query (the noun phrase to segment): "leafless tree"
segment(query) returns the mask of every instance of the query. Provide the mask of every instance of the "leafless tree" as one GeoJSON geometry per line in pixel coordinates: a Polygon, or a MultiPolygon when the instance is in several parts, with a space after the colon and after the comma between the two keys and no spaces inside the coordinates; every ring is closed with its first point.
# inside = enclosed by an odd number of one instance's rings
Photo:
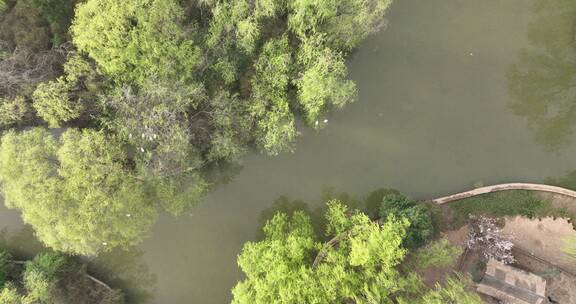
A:
{"type": "Polygon", "coordinates": [[[18,48],[10,50],[6,42],[0,41],[0,96],[7,97],[11,97],[23,94],[27,88],[29,89],[41,82],[55,78],[60,72],[62,64],[66,61],[66,56],[71,50],[71,46],[67,44],[62,45],[47,51],[33,52],[29,50],[18,48]]]}
{"type": "Polygon", "coordinates": [[[512,253],[512,249],[514,245],[508,236],[504,235],[501,229],[497,225],[496,219],[484,216],[470,216],[470,231],[467,242],[468,249],[479,250],[486,259],[495,259],[505,264],[510,264],[515,262],[515,259],[512,253]]]}

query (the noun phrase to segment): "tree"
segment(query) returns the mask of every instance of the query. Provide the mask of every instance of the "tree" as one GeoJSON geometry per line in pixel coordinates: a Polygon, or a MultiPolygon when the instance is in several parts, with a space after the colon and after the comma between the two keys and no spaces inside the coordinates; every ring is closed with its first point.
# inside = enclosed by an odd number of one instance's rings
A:
{"type": "Polygon", "coordinates": [[[85,52],[95,61],[105,74],[121,82],[134,82],[138,84],[144,84],[147,79],[153,76],[163,79],[182,80],[190,79],[194,68],[198,62],[200,54],[198,48],[185,32],[181,25],[184,21],[183,11],[176,0],[130,0],[126,1],[104,0],[90,0],[80,4],[76,8],[76,15],[71,30],[75,44],[81,52],[85,52]]]}
{"type": "Polygon", "coordinates": [[[120,291],[104,286],[102,282],[95,284],[94,278],[86,274],[86,265],[71,257],[52,252],[44,252],[38,254],[31,260],[23,263],[23,270],[19,267],[14,267],[9,270],[10,280],[4,286],[0,286],[0,303],[15,304],[43,303],[50,304],[62,303],[111,304],[124,304],[124,298],[120,291]]]}
{"type": "Polygon", "coordinates": [[[55,297],[56,282],[66,262],[65,258],[61,255],[45,253],[40,253],[31,261],[27,262],[23,276],[23,280],[27,293],[25,300],[27,302],[54,303],[55,297]]]}
{"type": "Polygon", "coordinates": [[[315,268],[312,264],[312,260],[321,245],[314,236],[309,217],[299,210],[290,217],[281,213],[277,214],[264,228],[265,239],[260,242],[246,244],[238,261],[247,278],[233,289],[234,303],[335,303],[351,300],[362,303],[374,298],[384,299],[399,288],[399,274],[395,268],[401,261],[406,251],[400,247],[408,222],[391,218],[382,225],[371,221],[366,215],[357,212],[347,219],[347,208],[337,201],[328,202],[327,220],[327,233],[347,233],[341,229],[350,228],[351,232],[341,239],[337,246],[325,248],[324,258],[315,268]]]}
{"type": "Polygon", "coordinates": [[[420,204],[404,195],[397,193],[391,193],[383,196],[379,211],[379,218],[385,218],[390,215],[394,215],[395,217],[406,218],[410,221],[410,227],[408,230],[404,243],[407,248],[413,249],[421,246],[428,242],[435,232],[433,224],[431,210],[424,205],[420,204]]]}
{"type": "Polygon", "coordinates": [[[215,48],[222,43],[230,47],[236,47],[246,53],[249,54],[253,53],[262,34],[262,23],[265,19],[274,17],[286,8],[284,0],[262,0],[254,1],[240,0],[234,1],[226,0],[211,3],[212,17],[209,27],[209,32],[207,42],[208,47],[215,48]]]}
{"type": "Polygon", "coordinates": [[[100,132],[88,130],[81,131],[73,129],[67,131],[57,140],[46,130],[36,128],[22,133],[9,132],[3,137],[0,149],[0,181],[7,207],[20,209],[24,220],[35,228],[38,237],[47,245],[55,249],[80,254],[93,254],[113,247],[134,244],[154,221],[156,210],[148,195],[143,182],[139,180],[125,168],[128,162],[122,147],[114,137],[109,137],[100,132]]]}
{"type": "Polygon", "coordinates": [[[58,76],[58,66],[62,65],[66,58],[66,50],[63,48],[56,48],[46,51],[34,52],[24,47],[11,48],[4,42],[0,40],[0,53],[3,53],[0,59],[0,98],[12,98],[18,96],[30,96],[37,84],[46,81],[50,80],[58,76]]]}
{"type": "MultiPolygon", "coordinates": [[[[466,304],[477,303],[478,296],[466,289],[468,282],[462,278],[451,280],[444,286],[438,286],[436,290],[427,289],[415,271],[405,275],[399,270],[408,251],[402,244],[409,226],[408,220],[391,215],[379,221],[373,221],[366,215],[356,210],[351,210],[338,200],[327,201],[325,233],[330,240],[323,245],[315,234],[309,218],[302,210],[292,212],[290,216],[280,211],[263,227],[264,235],[262,241],[245,243],[237,262],[247,278],[235,285],[233,292],[233,304],[250,303],[375,303],[450,303],[464,299],[466,304]]],[[[429,253],[428,261],[445,263],[446,244],[440,241],[440,246],[431,245],[442,248],[429,253]]]]}
{"type": "Polygon", "coordinates": [[[63,27],[67,27],[73,15],[74,5],[74,0],[32,0],[32,2],[42,13],[48,22],[56,24],[63,27]]]}
{"type": "MultiPolygon", "coordinates": [[[[309,125],[317,126],[317,120],[331,109],[341,107],[352,100],[356,92],[354,83],[347,79],[345,57],[358,42],[377,29],[389,0],[286,1],[282,0],[206,0],[187,2],[172,0],[87,0],[78,2],[70,30],[74,50],[64,46],[58,48],[58,60],[40,61],[45,57],[21,58],[12,54],[0,63],[0,97],[7,100],[20,96],[32,101],[36,114],[52,128],[73,126],[83,130],[71,129],[58,138],[45,130],[11,131],[4,136],[0,150],[0,181],[7,205],[21,210],[25,221],[33,226],[39,238],[52,248],[80,254],[94,254],[106,249],[136,243],[152,222],[159,206],[175,215],[199,201],[209,188],[223,180],[221,169],[236,164],[249,149],[256,147],[272,155],[291,150],[297,134],[297,117],[304,116],[309,125]],[[327,12],[317,19],[314,11],[327,12]]],[[[49,21],[63,20],[69,11],[68,0],[33,0],[49,21]]],[[[11,129],[22,112],[19,104],[2,113],[18,114],[8,117],[11,129]]],[[[30,124],[39,124],[39,119],[29,119],[30,124]]]]}
{"type": "Polygon", "coordinates": [[[326,37],[328,45],[333,49],[338,50],[348,51],[358,46],[361,41],[365,39],[368,35],[377,31],[384,25],[384,16],[392,1],[388,0],[298,0],[290,2],[293,12],[289,18],[289,24],[291,29],[304,40],[311,36],[320,34],[326,37]]]}
{"type": "Polygon", "coordinates": [[[5,127],[20,123],[24,121],[26,116],[30,111],[29,106],[24,99],[24,98],[19,96],[11,99],[4,99],[0,98],[0,127],[5,127]]]}
{"type": "Polygon", "coordinates": [[[33,106],[40,117],[46,121],[51,128],[58,128],[62,123],[77,119],[80,115],[83,109],[82,105],[73,100],[70,99],[69,92],[72,88],[69,82],[67,82],[62,78],[57,79],[57,80],[39,84],[33,94],[33,106]]]}
{"type": "Polygon", "coordinates": [[[10,265],[9,264],[10,258],[11,258],[10,254],[4,251],[0,251],[0,290],[4,287],[7,280],[10,265]]]}
{"type": "Polygon", "coordinates": [[[304,110],[307,122],[314,125],[316,120],[331,107],[335,107],[340,108],[353,99],[356,93],[356,89],[355,85],[352,81],[345,79],[347,73],[347,69],[342,54],[327,47],[323,47],[323,43],[315,39],[306,39],[301,46],[298,55],[298,59],[300,63],[304,68],[295,81],[298,91],[298,101],[304,110]]]}
{"type": "Polygon", "coordinates": [[[293,115],[289,108],[288,91],[288,87],[290,79],[292,56],[288,41],[288,37],[285,35],[278,39],[269,41],[265,44],[255,65],[256,72],[252,82],[252,101],[251,109],[252,115],[258,119],[257,130],[259,134],[258,139],[262,146],[271,154],[277,154],[281,151],[286,150],[293,141],[296,135],[293,115]]]}
{"type": "Polygon", "coordinates": [[[399,304],[443,304],[447,303],[470,304],[481,304],[485,302],[480,298],[478,294],[468,291],[467,286],[469,283],[467,279],[460,275],[459,276],[448,278],[445,284],[437,284],[435,290],[430,290],[421,295],[417,298],[413,298],[408,300],[403,298],[399,299],[399,304]]]}
{"type": "Polygon", "coordinates": [[[18,291],[17,287],[13,284],[12,283],[8,283],[1,289],[0,290],[0,303],[20,304],[24,302],[21,296],[18,291]]]}

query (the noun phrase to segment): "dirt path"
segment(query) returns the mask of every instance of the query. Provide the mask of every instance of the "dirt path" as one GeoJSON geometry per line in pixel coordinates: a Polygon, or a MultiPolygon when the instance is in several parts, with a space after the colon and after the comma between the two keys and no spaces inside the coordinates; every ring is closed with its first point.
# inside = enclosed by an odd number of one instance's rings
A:
{"type": "Polygon", "coordinates": [[[450,195],[430,200],[435,204],[442,204],[471,197],[494,192],[510,190],[525,190],[545,192],[557,194],[570,197],[576,200],[576,191],[554,186],[542,184],[522,183],[508,183],[504,184],[500,184],[482,187],[471,190],[450,195]]]}

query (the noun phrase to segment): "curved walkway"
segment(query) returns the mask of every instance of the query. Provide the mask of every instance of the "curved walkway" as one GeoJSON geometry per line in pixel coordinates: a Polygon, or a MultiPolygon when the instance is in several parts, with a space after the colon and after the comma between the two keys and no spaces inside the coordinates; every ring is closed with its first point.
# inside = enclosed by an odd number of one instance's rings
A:
{"type": "Polygon", "coordinates": [[[524,183],[503,183],[505,184],[500,184],[482,187],[467,191],[433,199],[431,201],[437,204],[443,204],[457,200],[463,199],[480,195],[490,193],[509,190],[523,190],[547,192],[557,194],[564,195],[576,199],[576,191],[575,191],[560,187],[542,184],[524,183]]]}
{"type": "MultiPolygon", "coordinates": [[[[432,202],[438,204],[443,204],[458,200],[472,197],[484,194],[509,190],[523,190],[547,192],[557,194],[564,195],[576,199],[576,191],[560,187],[543,184],[525,183],[505,183],[475,188],[475,189],[446,196],[441,197],[430,200],[432,202]]],[[[323,248],[318,253],[313,263],[313,267],[316,267],[323,259],[327,254],[326,250],[337,245],[342,239],[350,234],[350,231],[348,231],[336,236],[324,244],[323,248]]]]}

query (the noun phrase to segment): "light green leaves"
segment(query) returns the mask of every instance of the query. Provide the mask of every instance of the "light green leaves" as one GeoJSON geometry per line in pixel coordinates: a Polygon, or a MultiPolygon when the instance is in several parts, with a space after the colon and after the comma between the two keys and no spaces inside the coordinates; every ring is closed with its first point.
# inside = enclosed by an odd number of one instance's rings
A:
{"type": "Polygon", "coordinates": [[[298,101],[304,110],[307,122],[313,124],[317,119],[329,109],[334,107],[340,108],[355,98],[356,92],[356,86],[352,81],[346,79],[347,74],[347,70],[344,59],[340,53],[323,46],[318,42],[311,40],[306,40],[301,47],[298,55],[299,60],[304,67],[304,69],[295,83],[298,89],[298,101]]]}
{"type": "Polygon", "coordinates": [[[349,218],[341,218],[348,211],[339,201],[331,201],[328,206],[329,211],[326,216],[328,222],[339,227],[350,227],[350,231],[343,231],[344,237],[332,247],[324,248],[326,255],[316,268],[311,265],[321,245],[314,235],[309,217],[300,212],[296,212],[290,217],[282,213],[278,214],[264,226],[265,239],[259,242],[250,242],[245,245],[238,261],[247,278],[233,289],[234,298],[233,303],[339,303],[349,299],[355,299],[361,304],[366,299],[375,297],[384,299],[398,288],[396,281],[399,275],[395,268],[405,255],[400,245],[408,223],[391,219],[382,226],[372,221],[364,214],[356,213],[349,218]]]}
{"type": "Polygon", "coordinates": [[[48,123],[49,127],[54,128],[60,127],[61,124],[75,119],[79,117],[83,109],[83,106],[69,97],[69,92],[72,88],[73,84],[68,82],[61,77],[57,80],[39,84],[33,94],[33,106],[40,117],[44,119],[48,123]]]}
{"type": "Polygon", "coordinates": [[[437,267],[444,267],[449,266],[454,263],[457,259],[462,253],[462,248],[460,247],[451,245],[446,237],[441,239],[437,240],[418,250],[414,259],[418,263],[418,268],[423,269],[434,266],[437,267]]]}
{"type": "Polygon", "coordinates": [[[290,149],[292,143],[296,135],[293,115],[289,107],[288,88],[292,63],[291,50],[288,44],[288,39],[286,35],[280,38],[268,41],[264,46],[260,55],[255,65],[256,71],[252,83],[252,102],[251,109],[252,115],[258,118],[257,131],[260,135],[257,141],[271,154],[277,154],[282,151],[290,149]]]}
{"type": "Polygon", "coordinates": [[[26,114],[30,112],[30,107],[22,96],[8,99],[0,98],[0,127],[4,127],[9,126],[20,123],[25,120],[26,114]]]}
{"type": "Polygon", "coordinates": [[[198,49],[190,38],[186,36],[184,31],[180,24],[183,19],[183,12],[177,1],[143,0],[116,1],[111,0],[91,0],[79,5],[76,9],[76,16],[71,30],[76,46],[96,61],[104,73],[120,81],[131,81],[142,85],[147,79],[153,76],[163,79],[182,80],[191,79],[193,69],[198,62],[200,54],[198,49]]]}
{"type": "Polygon", "coordinates": [[[391,0],[296,0],[291,2],[291,7],[293,11],[289,18],[289,25],[292,30],[303,39],[316,35],[324,35],[327,40],[327,45],[334,50],[345,51],[349,51],[358,46],[361,41],[371,34],[379,30],[384,24],[384,16],[388,8],[392,2],[391,0]]]}
{"type": "Polygon", "coordinates": [[[118,246],[130,245],[138,241],[153,222],[156,212],[155,206],[150,202],[142,182],[137,179],[125,168],[126,156],[117,140],[95,131],[80,131],[73,129],[66,131],[58,141],[47,130],[33,129],[19,134],[10,132],[3,137],[0,149],[0,180],[7,206],[20,209],[24,220],[35,228],[38,237],[47,245],[55,249],[80,254],[92,254],[118,246]]]}

